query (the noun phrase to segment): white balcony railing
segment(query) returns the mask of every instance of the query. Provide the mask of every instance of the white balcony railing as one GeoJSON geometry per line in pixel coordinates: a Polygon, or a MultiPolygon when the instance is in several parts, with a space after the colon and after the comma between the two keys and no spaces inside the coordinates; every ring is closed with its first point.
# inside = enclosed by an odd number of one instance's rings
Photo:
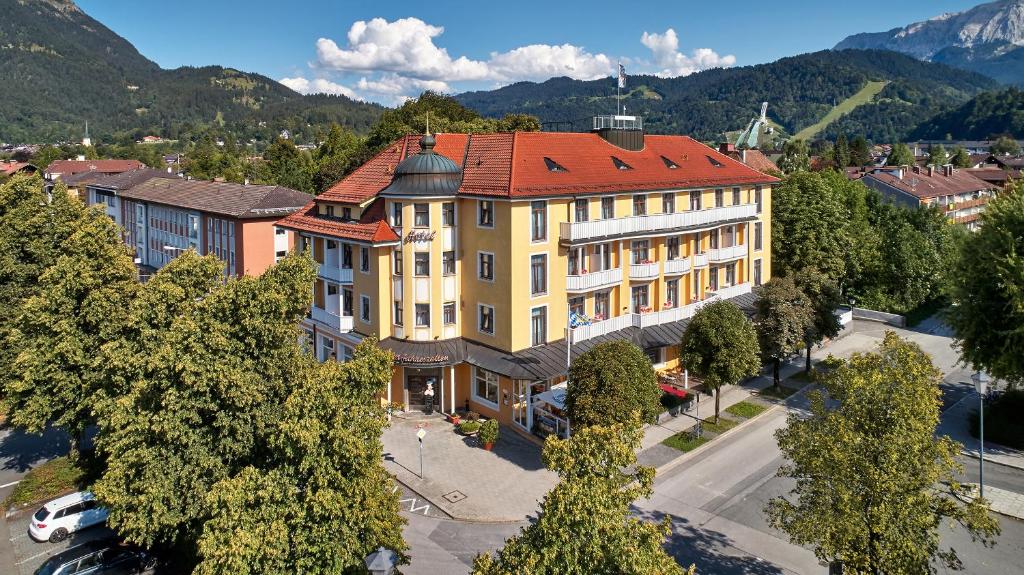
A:
{"type": "Polygon", "coordinates": [[[684,258],[680,258],[669,260],[665,262],[665,269],[664,271],[665,275],[675,275],[684,274],[690,271],[691,267],[691,262],[690,258],[686,257],[684,258]]]}
{"type": "Polygon", "coordinates": [[[746,257],[747,253],[747,248],[745,244],[734,245],[734,246],[711,249],[707,252],[708,257],[711,262],[722,262],[746,257]]]}
{"type": "Polygon", "coordinates": [[[321,308],[314,306],[311,309],[311,316],[313,320],[323,324],[326,326],[342,332],[347,332],[353,329],[353,316],[342,316],[321,308]]]}
{"type": "Polygon", "coordinates": [[[576,343],[602,335],[630,327],[646,328],[691,318],[701,306],[707,303],[721,299],[728,299],[751,291],[751,283],[744,283],[708,293],[705,300],[680,307],[638,314],[629,313],[573,329],[571,333],[572,342],[576,343]]]}
{"type": "Polygon", "coordinates": [[[326,264],[320,264],[318,267],[318,275],[325,279],[340,283],[347,284],[353,283],[352,268],[341,268],[330,266],[326,264]]]}
{"type": "Polygon", "coordinates": [[[560,237],[562,241],[573,242],[598,238],[637,235],[673,230],[696,229],[710,227],[719,222],[739,221],[753,219],[757,216],[755,203],[717,208],[664,214],[656,214],[580,222],[560,222],[560,237]]]}
{"type": "Polygon", "coordinates": [[[696,268],[701,267],[708,267],[708,257],[707,253],[701,253],[699,254],[694,254],[692,257],[693,262],[692,267],[696,268]]]}
{"type": "Polygon", "coordinates": [[[619,284],[622,280],[622,272],[621,268],[613,268],[606,270],[567,276],[567,291],[576,292],[602,288],[619,284]]]}
{"type": "Polygon", "coordinates": [[[648,263],[634,264],[630,265],[630,279],[650,279],[657,278],[660,272],[660,262],[652,262],[648,263]]]}

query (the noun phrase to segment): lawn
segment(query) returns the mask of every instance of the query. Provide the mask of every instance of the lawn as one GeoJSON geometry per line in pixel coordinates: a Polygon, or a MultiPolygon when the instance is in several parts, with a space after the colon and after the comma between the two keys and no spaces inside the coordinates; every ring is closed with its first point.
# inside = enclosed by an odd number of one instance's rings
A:
{"type": "Polygon", "coordinates": [[[861,105],[871,102],[887,85],[889,81],[869,81],[863,88],[853,95],[834,106],[825,116],[816,123],[806,127],[795,134],[794,138],[809,141],[830,124],[844,115],[848,114],[861,105]]]}
{"type": "Polygon", "coordinates": [[[778,388],[773,385],[760,390],[757,394],[763,396],[782,400],[786,399],[798,391],[797,389],[780,385],[778,388]]]}
{"type": "Polygon", "coordinates": [[[669,437],[661,442],[665,445],[684,452],[688,452],[711,440],[707,437],[693,438],[688,430],[686,431],[669,437]]]}
{"type": "Polygon", "coordinates": [[[46,501],[69,491],[80,489],[86,477],[86,471],[81,467],[72,463],[68,457],[60,457],[35,467],[29,471],[4,502],[6,507],[27,505],[46,501]]]}
{"type": "Polygon", "coordinates": [[[719,423],[714,423],[713,418],[703,419],[702,427],[704,431],[720,434],[738,425],[737,421],[724,418],[719,418],[719,423]]]}
{"type": "Polygon", "coordinates": [[[767,410],[767,407],[759,404],[746,401],[742,401],[725,409],[725,411],[735,416],[747,419],[757,416],[767,410]]]}

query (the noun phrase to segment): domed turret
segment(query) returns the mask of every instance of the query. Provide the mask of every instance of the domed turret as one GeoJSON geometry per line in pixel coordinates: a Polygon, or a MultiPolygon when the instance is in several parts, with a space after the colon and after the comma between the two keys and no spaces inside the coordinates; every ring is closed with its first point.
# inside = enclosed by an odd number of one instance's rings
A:
{"type": "Polygon", "coordinates": [[[392,196],[407,197],[411,196],[432,197],[455,196],[461,183],[462,171],[451,159],[434,152],[435,137],[427,132],[420,140],[420,151],[399,163],[394,172],[392,182],[379,194],[383,196],[392,196]]]}

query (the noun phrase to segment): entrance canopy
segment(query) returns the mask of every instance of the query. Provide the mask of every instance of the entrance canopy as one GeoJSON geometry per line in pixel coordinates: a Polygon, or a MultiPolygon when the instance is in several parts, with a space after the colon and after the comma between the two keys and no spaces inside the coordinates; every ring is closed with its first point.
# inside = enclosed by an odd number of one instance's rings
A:
{"type": "Polygon", "coordinates": [[[560,410],[564,410],[567,391],[567,384],[563,382],[554,386],[550,389],[534,396],[536,400],[545,402],[560,410]]]}

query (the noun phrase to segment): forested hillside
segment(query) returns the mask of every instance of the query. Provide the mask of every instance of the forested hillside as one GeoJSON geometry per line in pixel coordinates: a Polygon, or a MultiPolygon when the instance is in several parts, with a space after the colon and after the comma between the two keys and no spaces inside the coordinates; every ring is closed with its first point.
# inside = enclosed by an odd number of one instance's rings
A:
{"type": "Polygon", "coordinates": [[[215,124],[234,132],[239,139],[255,138],[267,141],[286,128],[301,137],[309,123],[322,130],[332,122],[365,133],[384,109],[338,96],[302,96],[268,77],[215,66],[164,70],[140,54],[131,44],[83,12],[68,0],[0,0],[0,131],[0,142],[49,142],[80,139],[87,120],[94,138],[119,134],[135,138],[150,134],[172,138],[185,137],[215,124]]]}
{"type": "MultiPolygon", "coordinates": [[[[643,115],[648,130],[657,133],[685,133],[712,140],[721,138],[724,132],[742,129],[764,101],[769,101],[768,117],[792,134],[819,121],[837,104],[855,94],[872,81],[889,81],[885,88],[871,100],[825,128],[819,136],[832,137],[839,133],[859,133],[875,141],[889,141],[902,137],[920,123],[938,113],[959,105],[981,92],[995,88],[998,83],[986,77],[886,51],[843,50],[805,54],[755,66],[709,70],[682,77],[629,76],[624,102],[628,113],[643,115]]],[[[613,80],[580,81],[557,77],[542,83],[521,82],[492,91],[469,92],[456,96],[460,102],[490,117],[511,113],[535,114],[544,122],[575,121],[575,130],[588,129],[590,116],[615,112],[615,86],[613,80]]]]}
{"type": "Polygon", "coordinates": [[[958,139],[971,139],[975,140],[992,139],[1006,134],[1018,139],[1024,138],[1024,91],[1015,87],[1001,91],[986,92],[957,108],[938,115],[922,124],[909,135],[914,139],[942,139],[948,136],[958,139]]]}

